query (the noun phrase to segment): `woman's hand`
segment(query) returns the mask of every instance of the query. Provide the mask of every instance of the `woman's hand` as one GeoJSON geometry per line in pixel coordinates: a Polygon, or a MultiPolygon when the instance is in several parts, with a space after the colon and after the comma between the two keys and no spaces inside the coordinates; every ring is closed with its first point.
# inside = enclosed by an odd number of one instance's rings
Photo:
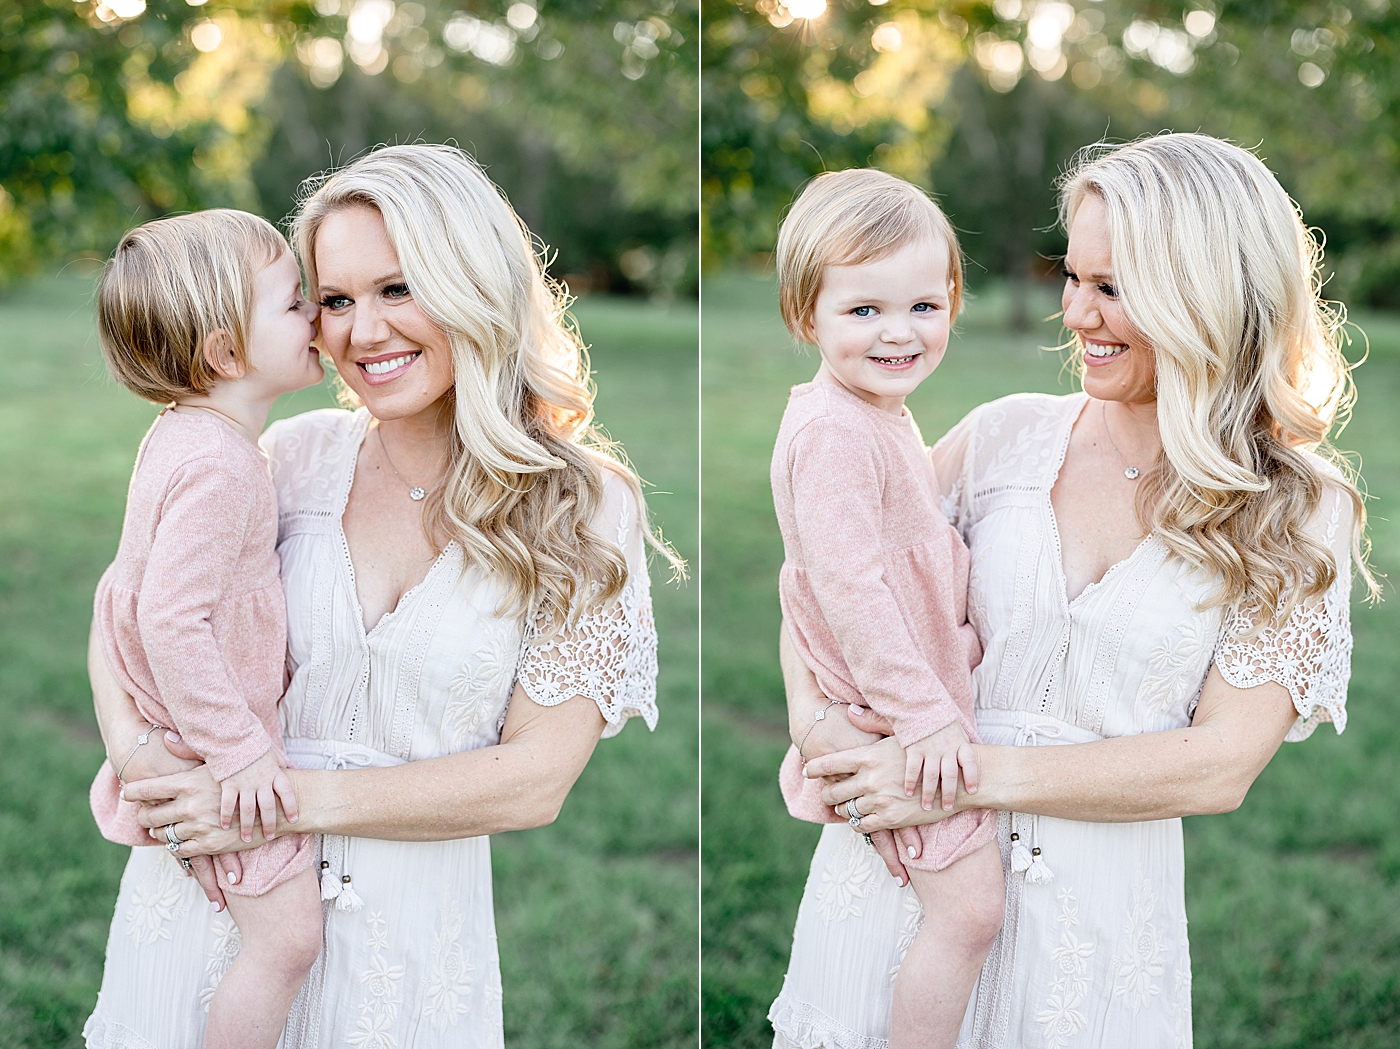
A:
{"type": "Polygon", "coordinates": [[[164,827],[173,826],[181,845],[176,855],[188,858],[229,853],[256,847],[266,842],[259,825],[254,826],[250,841],[242,840],[238,825],[227,829],[221,826],[220,807],[222,788],[202,764],[192,769],[163,777],[132,783],[123,789],[123,798],[143,805],[137,819],[141,826],[152,829],[153,840],[165,842],[164,827]]]}
{"type": "MultiPolygon", "coordinates": [[[[960,789],[951,812],[936,804],[932,810],[925,810],[920,798],[906,795],[904,787],[906,755],[895,739],[889,737],[867,746],[825,756],[807,763],[806,775],[827,780],[822,792],[822,801],[844,811],[845,802],[857,797],[862,830],[872,831],[914,827],[937,822],[967,806],[968,796],[960,789]]],[[[918,834],[901,836],[905,849],[918,845],[918,834]]]]}

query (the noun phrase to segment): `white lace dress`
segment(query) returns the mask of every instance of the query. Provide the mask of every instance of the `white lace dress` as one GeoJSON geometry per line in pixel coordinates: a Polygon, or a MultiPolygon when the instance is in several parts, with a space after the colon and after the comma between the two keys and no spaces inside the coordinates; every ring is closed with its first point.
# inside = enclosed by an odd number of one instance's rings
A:
{"type": "MultiPolygon", "coordinates": [[[[1312,527],[1337,557],[1338,578],[1321,600],[1299,607],[1286,624],[1245,641],[1249,618],[1238,611],[1196,609],[1215,581],[1185,566],[1154,535],[1069,602],[1050,495],[1085,395],[1018,395],[977,408],[944,439],[944,449],[964,464],[959,482],[946,498],[947,515],[966,537],[972,553],[969,610],[986,652],[974,676],[977,725],[984,741],[995,744],[1060,745],[1187,726],[1212,661],[1230,684],[1247,688],[1272,680],[1289,688],[1299,716],[1287,739],[1302,740],[1323,720],[1343,730],[1351,645],[1349,617],[1351,502],[1340,488],[1327,487],[1312,527]]],[[[1003,929],[981,973],[958,1042],[959,1049],[1179,1049],[1192,1045],[1191,986],[1180,819],[1109,824],[1001,813],[999,831],[1008,891],[1003,929]],[[1010,855],[1013,829],[1022,845],[1038,845],[1050,880],[1030,879],[1010,855]]],[[[896,886],[873,851],[848,827],[833,823],[823,831],[800,908],[788,974],[770,1013],[779,1049],[882,1049],[887,1043],[892,978],[923,917],[913,892],[896,886]]]]}
{"type": "MultiPolygon", "coordinates": [[[[625,482],[605,474],[606,505],[595,529],[616,541],[629,560],[629,580],[620,601],[590,613],[560,639],[546,646],[526,646],[521,620],[496,615],[498,586],[475,568],[464,572],[461,547],[449,543],[423,581],[366,634],[341,520],[370,416],[326,409],[270,426],[263,441],[273,465],[280,510],[279,546],[288,610],[291,685],[280,709],[288,754],[302,768],[332,769],[381,767],[495,745],[516,680],[538,704],[553,705],[579,694],[596,700],[613,736],[633,714],[655,727],[656,640],[638,509],[625,482]]],[[[355,1046],[367,1049],[485,1049],[502,1046],[501,985],[494,925],[488,837],[421,843],[326,836],[320,854],[325,947],[294,1007],[281,1043],[284,1049],[355,1046]]],[[[193,879],[187,879],[162,848],[135,848],[124,875],[112,925],[101,992],[84,1032],[89,1046],[107,1049],[190,1049],[201,1044],[208,1001],[239,947],[238,931],[226,913],[214,914],[193,879]]]]}

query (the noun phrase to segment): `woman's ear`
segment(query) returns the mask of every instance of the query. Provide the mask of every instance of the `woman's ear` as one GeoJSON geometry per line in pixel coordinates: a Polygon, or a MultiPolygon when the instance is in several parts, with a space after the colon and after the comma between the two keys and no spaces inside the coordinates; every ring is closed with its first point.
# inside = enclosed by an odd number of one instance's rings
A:
{"type": "Polygon", "coordinates": [[[234,351],[235,345],[232,334],[225,329],[215,329],[206,338],[202,348],[202,354],[206,363],[217,376],[224,379],[238,379],[244,377],[247,370],[245,364],[239,361],[234,351]]]}

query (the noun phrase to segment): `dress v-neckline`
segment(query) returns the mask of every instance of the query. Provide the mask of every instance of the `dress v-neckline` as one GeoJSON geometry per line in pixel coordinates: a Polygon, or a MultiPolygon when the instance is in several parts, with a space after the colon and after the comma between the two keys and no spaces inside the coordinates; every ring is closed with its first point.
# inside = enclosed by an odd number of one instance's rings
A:
{"type": "Polygon", "coordinates": [[[1063,545],[1052,497],[1053,489],[1063,468],[1074,427],[1091,399],[1086,393],[1081,393],[1082,400],[1077,408],[1069,417],[1061,439],[1059,453],[1052,472],[1049,486],[1045,490],[1045,508],[1053,541],[1053,558],[1063,607],[1069,609],[1082,602],[1086,596],[1099,589],[1122,568],[1137,558],[1139,554],[1155,537],[1155,532],[1149,531],[1126,556],[1108,566],[1099,578],[1088,583],[1071,599],[1068,594],[1068,579],[1063,559],[1063,545]]]}
{"type": "Polygon", "coordinates": [[[361,639],[365,643],[387,623],[392,621],[431,580],[456,544],[454,539],[445,545],[421,579],[401,594],[392,609],[386,612],[371,626],[366,625],[365,616],[359,596],[355,570],[349,547],[343,519],[353,485],[360,451],[367,436],[370,416],[367,409],[361,408],[351,435],[353,446],[342,488],[336,519],[337,534],[342,555],[342,566],[348,574],[348,589],[361,639]]]}

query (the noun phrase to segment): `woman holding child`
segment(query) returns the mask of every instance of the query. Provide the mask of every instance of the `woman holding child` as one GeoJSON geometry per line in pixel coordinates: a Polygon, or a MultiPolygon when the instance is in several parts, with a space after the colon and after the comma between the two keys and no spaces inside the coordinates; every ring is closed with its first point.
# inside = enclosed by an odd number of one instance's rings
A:
{"type": "MultiPolygon", "coordinates": [[[[487,835],[551,822],[601,736],[614,735],[633,714],[655,724],[655,650],[644,549],[650,536],[638,483],[591,427],[591,401],[582,349],[517,217],[469,157],[445,146],[383,148],[323,180],[299,209],[292,236],[319,311],[320,344],[361,409],[311,412],[273,425],[261,438],[274,481],[290,682],[279,711],[297,822],[276,813],[275,834],[316,834],[324,945],[290,1010],[282,1046],[501,1046],[503,1029],[487,835]]],[[[236,925],[211,909],[162,848],[135,848],[122,881],[99,1001],[85,1031],[89,1046],[185,1048],[202,1042],[207,1005],[239,949],[236,925]]],[[[220,825],[220,787],[207,768],[138,741],[153,731],[93,649],[94,692],[111,762],[94,786],[94,805],[154,829],[179,859],[232,853],[264,843],[256,828],[220,825]],[[125,785],[120,803],[113,771],[121,763],[125,785]]],[[[223,889],[237,884],[236,866],[221,862],[223,889]]],[[[197,398],[185,409],[218,415],[197,398]]]]}
{"type": "MultiPolygon", "coordinates": [[[[810,778],[825,779],[819,799],[864,832],[928,825],[958,813],[997,810],[1006,908],[960,1027],[958,1047],[1182,1047],[1193,1041],[1180,816],[1234,810],[1283,741],[1304,739],[1323,720],[1343,729],[1351,644],[1348,603],[1353,568],[1371,585],[1362,555],[1365,513],[1354,481],[1334,464],[1325,438],[1350,388],[1335,318],[1319,299],[1318,250],[1277,181],[1249,152],[1202,135],[1164,135],[1115,149],[1092,149],[1062,184],[1061,219],[1068,233],[1063,314],[1081,361],[1084,392],[1063,397],[1016,395],[976,408],[931,453],[945,513],[970,549],[967,613],[983,649],[971,679],[977,734],[961,789],[939,803],[909,786],[897,723],[857,703],[831,710],[791,622],[783,640],[791,725],[810,778]]],[[[785,985],[770,1014],[779,1048],[871,1049],[898,1040],[890,1021],[891,982],[925,918],[892,847],[881,851],[897,880],[886,879],[861,834],[837,823],[825,829],[811,868],[785,985]]],[[[903,834],[900,847],[918,855],[928,838],[903,834]]]]}

